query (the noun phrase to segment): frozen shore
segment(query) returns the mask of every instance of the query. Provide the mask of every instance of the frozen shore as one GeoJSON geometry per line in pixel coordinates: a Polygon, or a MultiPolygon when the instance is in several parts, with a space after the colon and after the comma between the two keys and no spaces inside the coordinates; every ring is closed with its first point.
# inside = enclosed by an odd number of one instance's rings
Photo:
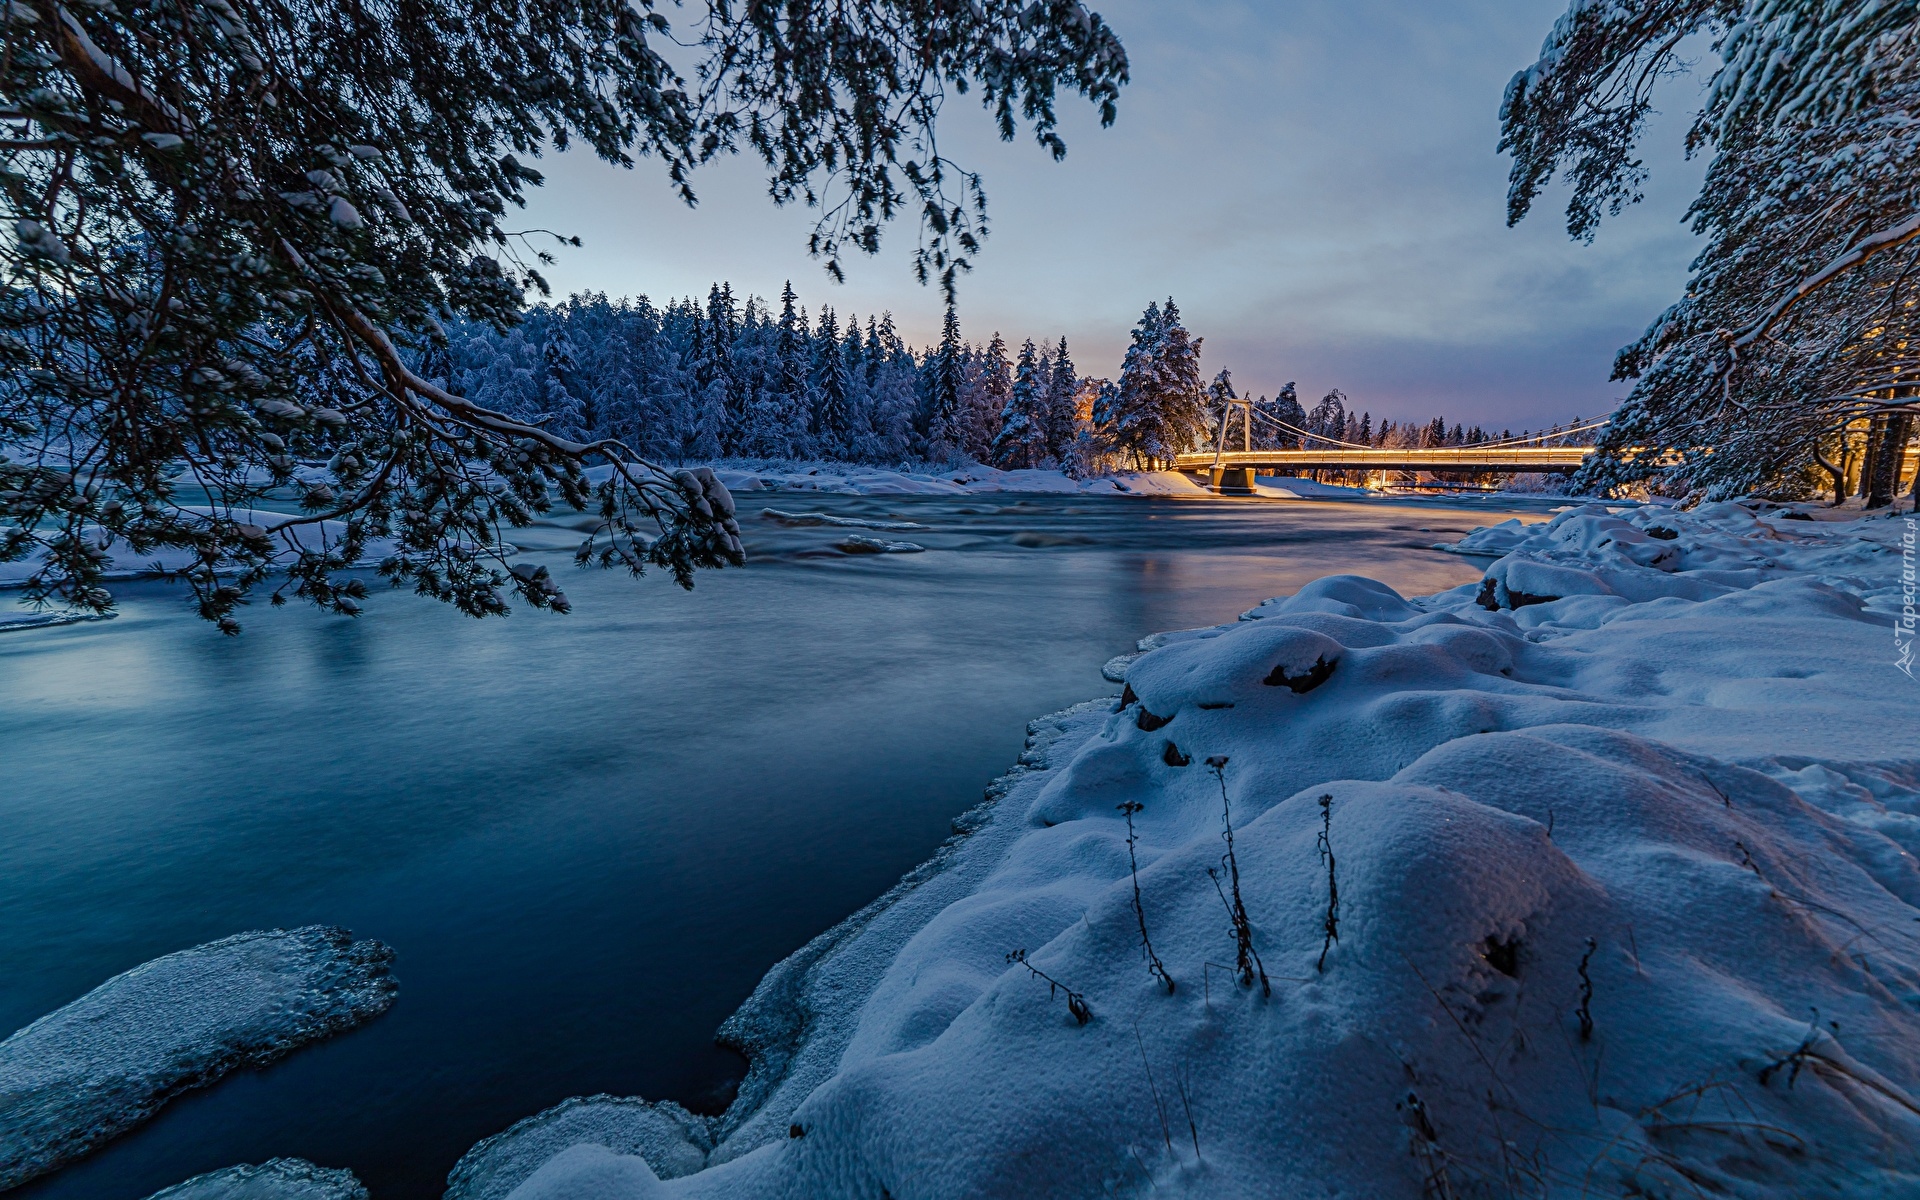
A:
{"type": "MultiPolygon", "coordinates": [[[[870,467],[851,464],[782,464],[763,466],[716,464],[713,470],[732,492],[793,491],[851,495],[960,495],[1002,493],[1208,497],[1213,494],[1184,473],[1173,471],[1131,472],[1079,479],[1051,469],[1002,470],[982,465],[944,471],[870,467]]],[[[1366,489],[1318,483],[1310,479],[1259,477],[1256,493],[1272,499],[1352,499],[1374,495],[1366,489]]]]}
{"type": "Polygon", "coordinates": [[[1190,1194],[1195,1195],[1694,1194],[1764,1197],[1911,1195],[1920,1184],[1920,690],[1897,664],[1900,609],[1911,602],[1911,525],[1887,518],[1813,528],[1726,504],[1695,510],[1573,508],[1548,524],[1477,531],[1458,548],[1497,557],[1482,583],[1411,601],[1357,577],[1328,577],[1220,627],[1172,634],[1123,665],[1125,695],[1034,723],[1028,751],[931,863],[775,969],[724,1032],[755,1064],[734,1108],[717,1121],[568,1139],[537,1117],[538,1153],[509,1154],[514,1132],[490,1144],[499,1173],[470,1155],[465,1198],[1190,1194]],[[1150,974],[1141,923],[1175,989],[1150,974]]]}
{"type": "Polygon", "coordinates": [[[17,1186],[92,1151],[111,1138],[145,1121],[179,1092],[211,1083],[237,1067],[268,1065],[305,1044],[357,1026],[388,1010],[398,987],[388,971],[393,954],[378,941],[354,941],[344,929],[315,927],[244,933],[164,956],[122,973],[0,1042],[0,1191],[17,1186]]]}

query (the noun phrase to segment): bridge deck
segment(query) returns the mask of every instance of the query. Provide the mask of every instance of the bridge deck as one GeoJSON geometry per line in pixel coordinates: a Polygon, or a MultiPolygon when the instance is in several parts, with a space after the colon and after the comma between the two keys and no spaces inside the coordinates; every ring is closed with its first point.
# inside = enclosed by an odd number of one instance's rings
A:
{"type": "MultiPolygon", "coordinates": [[[[1228,451],[1218,457],[1217,465],[1230,470],[1245,469],[1287,471],[1319,469],[1334,470],[1450,470],[1516,472],[1572,472],[1592,453],[1592,447],[1510,447],[1479,449],[1470,446],[1426,449],[1342,449],[1228,451]]],[[[1212,450],[1178,455],[1174,466],[1181,471],[1207,471],[1217,464],[1212,450]]]]}

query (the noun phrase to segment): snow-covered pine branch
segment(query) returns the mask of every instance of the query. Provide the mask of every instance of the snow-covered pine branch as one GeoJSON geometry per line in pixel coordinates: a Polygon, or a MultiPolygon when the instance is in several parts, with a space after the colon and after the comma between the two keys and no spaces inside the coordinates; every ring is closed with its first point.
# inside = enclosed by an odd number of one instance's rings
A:
{"type": "Polygon", "coordinates": [[[1719,56],[1691,140],[1715,156],[1689,217],[1706,240],[1685,295],[1618,356],[1614,377],[1639,380],[1574,486],[1618,486],[1647,480],[1680,494],[1719,497],[1760,489],[1805,495],[1819,479],[1812,473],[1856,418],[1869,415],[1868,444],[1887,447],[1880,463],[1894,462],[1907,439],[1916,365],[1908,356],[1915,237],[1920,234],[1920,86],[1915,86],[1920,7],[1914,0],[1630,0],[1624,3],[1575,0],[1547,40],[1538,63],[1515,77],[1502,108],[1503,148],[1514,154],[1509,220],[1519,220],[1557,170],[1569,175],[1569,232],[1589,237],[1602,216],[1636,200],[1644,169],[1634,154],[1657,81],[1680,68],[1679,45],[1692,34],[1714,35],[1719,56]]]}
{"type": "MultiPolygon", "coordinates": [[[[679,37],[651,0],[340,4],[332,0],[20,1],[0,17],[0,232],[0,559],[36,557],[31,599],[105,610],[110,560],[186,548],[201,613],[230,633],[249,591],[284,569],[287,594],[355,613],[365,585],[343,573],[373,544],[392,545],[384,572],[476,615],[505,611],[510,594],[539,607],[565,604],[549,578],[506,570],[502,535],[558,500],[602,518],[588,558],[637,570],[657,564],[689,586],[695,569],[741,559],[724,489],[711,479],[651,466],[640,447],[592,432],[603,397],[560,347],[541,366],[534,405],[487,407],[452,385],[446,330],[466,320],[506,331],[522,318],[525,294],[547,288],[505,217],[542,178],[526,161],[578,141],[615,164],[653,155],[690,202],[693,170],[741,145],[760,153],[779,200],[829,198],[816,248],[835,270],[842,244],[877,249],[880,225],[913,200],[926,220],[922,254],[947,283],[979,245],[981,210],[951,203],[926,158],[944,88],[976,88],[1009,137],[1022,122],[1057,152],[1056,94],[1081,93],[1108,119],[1128,68],[1113,31],[1078,4],[877,0],[799,10],[711,6],[679,37]],[[285,488],[301,490],[314,531],[297,551],[245,514],[285,488]],[[693,49],[691,80],[655,49],[674,42],[693,49]]],[[[767,425],[730,378],[730,322],[709,311],[691,374],[732,435],[767,425]]],[[[801,436],[811,434],[815,364],[789,360],[780,417],[801,436]]]]}

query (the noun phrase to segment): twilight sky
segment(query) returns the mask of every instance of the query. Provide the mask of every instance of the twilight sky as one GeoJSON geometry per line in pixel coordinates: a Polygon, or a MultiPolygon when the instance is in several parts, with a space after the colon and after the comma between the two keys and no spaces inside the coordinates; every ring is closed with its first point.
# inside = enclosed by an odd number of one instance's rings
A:
{"type": "MultiPolygon", "coordinates": [[[[1131,328],[1148,301],[1172,295],[1203,346],[1206,373],[1230,367],[1241,390],[1270,394],[1292,379],[1306,405],[1334,386],[1377,417],[1445,417],[1518,429],[1607,411],[1625,387],[1606,382],[1613,353],[1680,293],[1694,239],[1678,221],[1704,169],[1683,159],[1678,142],[1698,84],[1679,80],[1644,155],[1654,171],[1646,202],[1603,227],[1593,246],[1567,239],[1557,193],[1516,230],[1503,226],[1506,159],[1496,154],[1500,94],[1513,71],[1530,63],[1565,0],[1299,0],[1293,2],[1110,0],[1095,5],[1120,33],[1133,69],[1114,128],[1101,131],[1084,101],[1062,101],[1069,157],[1056,164],[1028,138],[1000,144],[971,96],[948,103],[942,150],[984,175],[994,229],[974,272],[961,281],[961,323],[971,340],[1068,337],[1082,373],[1115,375],[1131,328]]],[[[897,223],[879,257],[850,262],[848,283],[835,286],[804,250],[811,213],[772,206],[755,163],[742,157],[701,172],[697,210],[679,205],[653,163],[626,173],[577,152],[548,156],[526,222],[583,236],[548,273],[558,295],[584,289],[667,300],[731,279],[736,292],[775,296],[788,278],[812,311],[829,303],[843,315],[889,309],[914,345],[938,335],[939,293],[914,283],[907,264],[916,230],[897,223]]]]}

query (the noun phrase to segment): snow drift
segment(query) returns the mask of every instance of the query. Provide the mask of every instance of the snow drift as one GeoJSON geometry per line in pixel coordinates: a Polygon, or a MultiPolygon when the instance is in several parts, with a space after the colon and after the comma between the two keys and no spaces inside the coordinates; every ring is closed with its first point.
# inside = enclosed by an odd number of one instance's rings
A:
{"type": "Polygon", "coordinates": [[[1785,530],[1734,504],[1686,512],[1578,507],[1539,527],[1494,527],[1461,544],[1501,554],[1482,582],[1414,601],[1360,577],[1325,578],[1219,628],[1164,635],[1136,660],[1111,664],[1124,694],[1035,723],[1027,753],[930,865],[775,969],[723,1033],[755,1063],[732,1111],[671,1138],[606,1132],[532,1140],[488,1200],[645,1197],[1248,1196],[1910,1196],[1920,1192],[1920,973],[1920,690],[1896,668],[1891,613],[1903,603],[1897,521],[1785,530]],[[1175,988],[1151,974],[1142,926],[1175,988]]]}
{"type": "Polygon", "coordinates": [[[354,941],[345,929],[314,927],[244,933],[164,956],[123,973],[0,1042],[0,1191],[53,1170],[147,1119],[177,1093],[212,1082],[237,1067],[265,1065],[310,1042],[357,1026],[389,1009],[398,988],[389,971],[393,953],[375,940],[354,941]]]}

